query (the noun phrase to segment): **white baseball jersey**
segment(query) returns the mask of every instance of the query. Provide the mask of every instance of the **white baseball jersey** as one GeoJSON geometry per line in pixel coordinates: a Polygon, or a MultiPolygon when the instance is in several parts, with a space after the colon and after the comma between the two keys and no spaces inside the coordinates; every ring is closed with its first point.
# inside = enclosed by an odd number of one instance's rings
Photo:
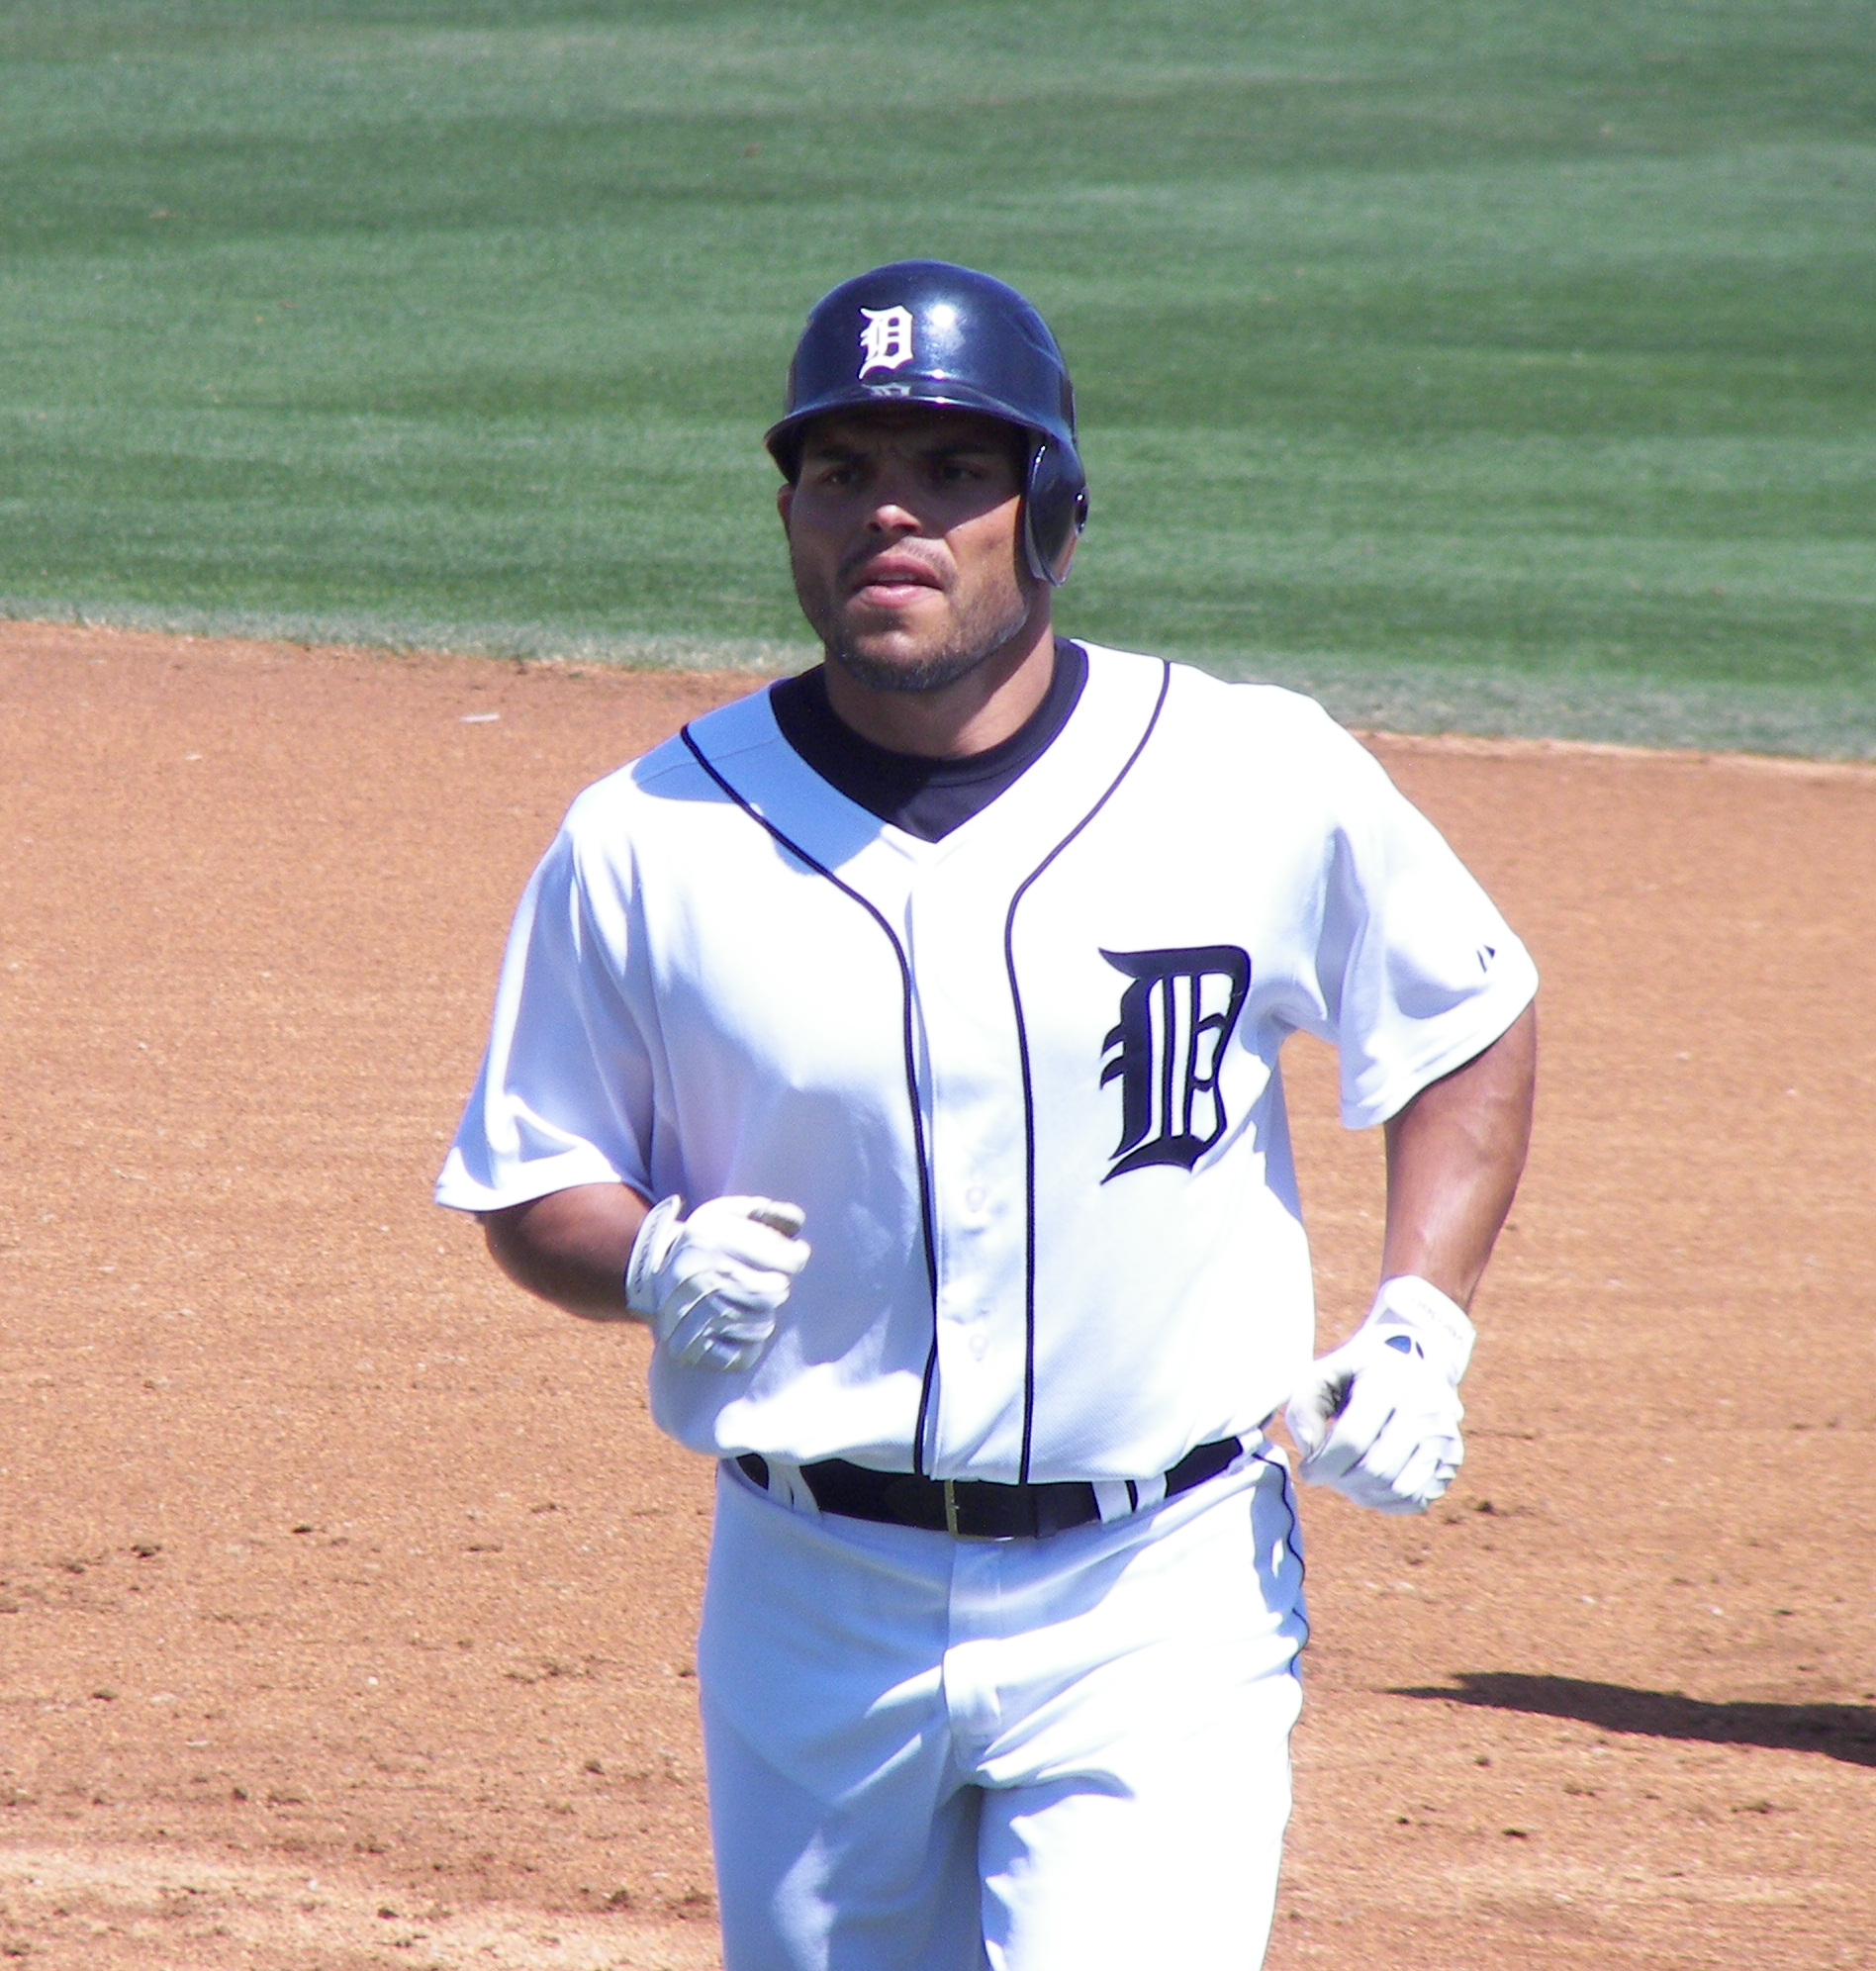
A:
{"type": "Polygon", "coordinates": [[[1082,697],[1054,744],[987,807],[933,844],[899,831],[836,793],[783,739],[764,693],[721,709],[581,795],[522,898],[501,980],[489,1055],[436,1191],[443,1205],[486,1212],[572,1185],[622,1180],[648,1197],[763,1194],[800,1203],[813,1250],[764,1359],[742,1374],[652,1360],[655,1420],[693,1450],[1003,1481],[1151,1479],[1199,1444],[1255,1430],[1284,1399],[1314,1351],[1313,1293],[1277,1071],[1282,1041],[1300,1028],[1340,1046],[1344,1121],[1370,1126],[1500,1036],[1536,991],[1533,963],[1483,892],[1368,754],[1308,699],[1092,646],[1082,697]]]}

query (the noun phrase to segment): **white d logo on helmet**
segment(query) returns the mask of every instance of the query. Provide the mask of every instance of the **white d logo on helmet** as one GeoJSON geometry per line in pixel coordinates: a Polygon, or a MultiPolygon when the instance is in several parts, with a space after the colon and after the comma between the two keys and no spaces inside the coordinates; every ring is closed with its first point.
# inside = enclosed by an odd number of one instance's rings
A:
{"type": "Polygon", "coordinates": [[[912,329],[913,319],[909,311],[901,306],[882,310],[860,309],[864,324],[860,335],[863,360],[857,376],[863,378],[874,369],[897,369],[913,359],[912,329]]]}

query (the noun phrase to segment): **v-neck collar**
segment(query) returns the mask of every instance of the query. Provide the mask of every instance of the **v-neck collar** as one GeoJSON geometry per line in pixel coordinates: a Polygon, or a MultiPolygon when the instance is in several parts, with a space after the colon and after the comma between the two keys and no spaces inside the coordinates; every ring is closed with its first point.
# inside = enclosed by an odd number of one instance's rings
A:
{"type": "Polygon", "coordinates": [[[825,665],[769,688],[770,706],[786,739],[824,780],[877,816],[925,841],[940,840],[1002,795],[1038,761],[1063,731],[1086,684],[1086,652],[1070,638],[1055,638],[1052,671],[1044,697],[1019,729],[989,747],[967,755],[938,758],[905,755],[882,746],[847,725],[831,706],[825,665]]]}
{"type": "Polygon", "coordinates": [[[741,799],[773,829],[827,867],[855,880],[874,870],[894,891],[920,873],[960,861],[1026,873],[1097,804],[1140,745],[1163,693],[1168,669],[1162,660],[1107,650],[1080,639],[1089,671],[1079,702],[1054,742],[994,800],[934,843],[928,842],[879,818],[834,788],[796,753],[778,727],[765,691],[711,713],[689,729],[692,741],[741,799]],[[900,865],[899,882],[887,880],[887,867],[900,865]]]}

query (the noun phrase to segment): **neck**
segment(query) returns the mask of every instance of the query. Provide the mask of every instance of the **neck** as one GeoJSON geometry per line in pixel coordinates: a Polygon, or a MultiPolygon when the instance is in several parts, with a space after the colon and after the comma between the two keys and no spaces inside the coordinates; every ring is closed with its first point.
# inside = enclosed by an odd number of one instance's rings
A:
{"type": "Polygon", "coordinates": [[[838,717],[863,737],[893,752],[936,759],[964,758],[990,749],[1016,733],[1041,706],[1054,677],[1054,634],[1051,610],[1044,602],[1016,635],[952,684],[930,692],[894,692],[864,685],[831,658],[824,666],[828,703],[838,717]]]}

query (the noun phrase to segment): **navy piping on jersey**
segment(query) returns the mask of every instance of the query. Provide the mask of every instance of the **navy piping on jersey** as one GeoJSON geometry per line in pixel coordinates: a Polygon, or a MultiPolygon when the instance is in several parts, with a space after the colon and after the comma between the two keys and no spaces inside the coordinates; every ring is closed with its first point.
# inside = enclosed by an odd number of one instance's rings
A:
{"type": "Polygon", "coordinates": [[[1284,1538],[1286,1548],[1298,1566],[1298,1588],[1296,1610],[1302,1629],[1302,1639],[1291,1664],[1291,1674],[1300,1676],[1300,1655],[1310,1642],[1312,1633],[1306,1607],[1306,1558],[1297,1539],[1300,1527],[1290,1466],[1281,1455],[1262,1449],[1253,1454],[1253,1461],[1263,1463],[1280,1473],[1282,1501],[1289,1519],[1284,1538]]]}
{"type": "Polygon", "coordinates": [[[1037,1253],[1035,1183],[1036,1158],[1033,1081],[1025,1016],[1013,954],[1013,936],[1017,909],[1026,892],[1101,811],[1139,761],[1156,728],[1170,691],[1171,665],[1163,662],[1163,678],[1153,710],[1140,737],[1118,774],[1090,808],[1017,888],[1007,909],[1004,936],[1004,954],[1017,1033],[1023,1105],[1025,1166],[1025,1357],[1022,1439],[1018,1482],[1029,1483],[1035,1399],[1037,1253]]]}
{"type": "Polygon", "coordinates": [[[921,1382],[913,1450],[915,1475],[924,1477],[926,1437],[937,1359],[938,1334],[936,1251],[926,1146],[917,1074],[910,967],[900,942],[882,911],[759,812],[704,756],[687,724],[679,735],[699,765],[727,798],[788,852],[867,911],[888,939],[898,966],[902,986],[904,1069],[918,1175],[921,1227],[932,1311],[932,1334],[921,1382]]]}

